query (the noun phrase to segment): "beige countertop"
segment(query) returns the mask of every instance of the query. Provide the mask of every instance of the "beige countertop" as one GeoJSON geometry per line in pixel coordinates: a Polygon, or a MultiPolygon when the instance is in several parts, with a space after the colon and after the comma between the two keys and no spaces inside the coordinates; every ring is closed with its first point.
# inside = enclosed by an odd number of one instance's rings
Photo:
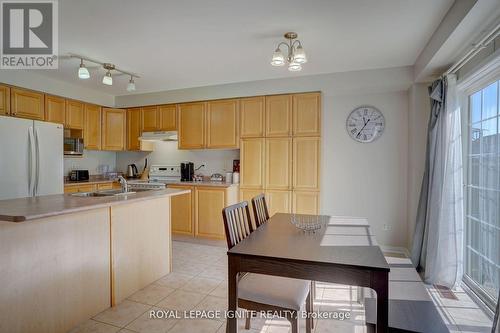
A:
{"type": "Polygon", "coordinates": [[[189,193],[189,190],[175,189],[166,189],[162,190],[147,191],[126,195],[99,197],[80,197],[69,194],[62,194],[34,197],[4,200],[0,200],[0,221],[15,222],[21,222],[76,212],[122,204],[126,204],[131,202],[161,197],[165,197],[189,193]]]}

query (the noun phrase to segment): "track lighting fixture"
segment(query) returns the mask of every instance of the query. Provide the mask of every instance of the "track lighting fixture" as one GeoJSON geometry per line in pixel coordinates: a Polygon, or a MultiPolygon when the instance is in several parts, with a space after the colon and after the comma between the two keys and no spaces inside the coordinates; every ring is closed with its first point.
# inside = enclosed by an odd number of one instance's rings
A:
{"type": "Polygon", "coordinates": [[[114,81],[113,78],[112,71],[124,74],[130,77],[129,81],[126,87],[127,91],[131,92],[136,90],[135,79],[140,78],[140,76],[136,74],[117,68],[114,64],[110,63],[106,63],[102,62],[79,55],[70,53],[69,56],[71,58],[75,58],[80,59],[80,65],[78,69],[78,75],[79,79],[86,79],[90,78],[90,74],[88,68],[84,65],[84,61],[89,62],[100,65],[104,68],[105,74],[102,79],[102,83],[105,85],[112,86],[114,81]]]}

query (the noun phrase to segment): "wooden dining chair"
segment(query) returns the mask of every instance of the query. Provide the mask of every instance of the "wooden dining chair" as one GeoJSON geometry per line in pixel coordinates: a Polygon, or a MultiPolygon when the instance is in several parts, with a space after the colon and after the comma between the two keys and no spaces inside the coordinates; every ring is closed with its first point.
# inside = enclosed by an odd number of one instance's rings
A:
{"type": "MultiPolygon", "coordinates": [[[[312,312],[310,286],[310,282],[298,279],[251,273],[245,273],[239,276],[238,285],[238,306],[246,310],[255,311],[271,311],[279,313],[291,323],[292,333],[298,333],[299,328],[298,321],[298,316],[301,308],[305,301],[308,314],[306,321],[306,332],[310,333],[312,327],[309,313],[312,312]]],[[[248,203],[246,201],[224,208],[222,212],[228,248],[230,249],[250,235],[253,230],[249,212],[248,203]]],[[[250,315],[246,319],[245,329],[250,329],[250,315]]]]}
{"type": "MultiPolygon", "coordinates": [[[[251,199],[256,227],[257,229],[261,225],[269,220],[269,214],[267,205],[264,192],[251,199]]],[[[315,281],[311,281],[311,287],[310,291],[311,297],[311,307],[310,311],[313,312],[313,304],[315,299],[315,295],[316,287],[315,281]]],[[[311,318],[311,327],[314,328],[314,320],[315,319],[311,318]]]]}
{"type": "Polygon", "coordinates": [[[256,227],[258,227],[264,223],[269,219],[269,215],[267,206],[264,193],[258,195],[251,199],[254,215],[256,227]]]}

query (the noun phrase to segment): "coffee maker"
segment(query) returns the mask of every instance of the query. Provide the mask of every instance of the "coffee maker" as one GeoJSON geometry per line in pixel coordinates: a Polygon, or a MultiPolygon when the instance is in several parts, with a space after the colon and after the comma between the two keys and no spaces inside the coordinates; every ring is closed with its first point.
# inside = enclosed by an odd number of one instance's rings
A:
{"type": "Polygon", "coordinates": [[[184,162],[180,164],[181,168],[181,181],[193,181],[194,171],[194,163],[192,162],[184,162]]]}

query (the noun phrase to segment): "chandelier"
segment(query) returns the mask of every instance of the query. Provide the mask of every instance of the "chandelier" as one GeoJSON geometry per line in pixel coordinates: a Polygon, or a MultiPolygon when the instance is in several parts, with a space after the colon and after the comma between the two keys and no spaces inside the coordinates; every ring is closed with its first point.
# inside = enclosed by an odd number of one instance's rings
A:
{"type": "Polygon", "coordinates": [[[306,63],[307,61],[306,55],[301,43],[297,38],[298,34],[294,32],[288,32],[283,35],[288,40],[285,42],[280,42],[274,52],[272,57],[271,64],[273,66],[284,66],[287,62],[289,71],[300,71],[302,68],[302,64],[306,63]],[[281,48],[282,45],[285,45],[288,49],[286,58],[281,48]]]}

